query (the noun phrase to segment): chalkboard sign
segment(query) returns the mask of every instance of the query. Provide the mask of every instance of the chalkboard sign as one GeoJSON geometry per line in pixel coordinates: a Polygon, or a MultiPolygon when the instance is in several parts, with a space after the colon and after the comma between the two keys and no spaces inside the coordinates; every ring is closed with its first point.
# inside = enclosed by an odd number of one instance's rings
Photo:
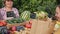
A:
{"type": "Polygon", "coordinates": [[[7,11],[7,17],[14,17],[15,19],[15,15],[13,11],[9,11],[8,13],[7,11]]]}

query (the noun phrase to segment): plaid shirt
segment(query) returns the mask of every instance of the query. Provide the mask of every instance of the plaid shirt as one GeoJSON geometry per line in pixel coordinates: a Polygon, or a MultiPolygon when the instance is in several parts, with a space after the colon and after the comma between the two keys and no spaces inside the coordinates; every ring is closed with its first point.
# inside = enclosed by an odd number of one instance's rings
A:
{"type": "MultiPolygon", "coordinates": [[[[1,8],[0,11],[0,20],[6,20],[7,18],[5,7],[3,8],[1,8]]],[[[19,16],[18,10],[16,8],[12,8],[12,12],[13,10],[16,16],[17,19],[19,16]]]]}

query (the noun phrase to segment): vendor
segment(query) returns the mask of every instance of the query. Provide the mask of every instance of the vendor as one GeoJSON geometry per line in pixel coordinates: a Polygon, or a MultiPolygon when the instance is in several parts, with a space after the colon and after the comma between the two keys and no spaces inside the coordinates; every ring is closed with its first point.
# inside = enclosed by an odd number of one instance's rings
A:
{"type": "Polygon", "coordinates": [[[19,14],[17,9],[15,8],[13,8],[13,0],[3,0],[4,4],[4,6],[5,7],[1,8],[0,13],[0,20],[6,20],[15,18],[19,18],[19,14]]]}
{"type": "Polygon", "coordinates": [[[4,7],[0,9],[0,32],[2,32],[4,34],[8,33],[7,32],[7,29],[6,24],[8,24],[4,21],[7,20],[15,18],[19,18],[19,14],[17,9],[15,8],[13,8],[13,0],[3,0],[4,6],[4,7]],[[5,32],[3,32],[3,31],[4,31],[5,32]]]}

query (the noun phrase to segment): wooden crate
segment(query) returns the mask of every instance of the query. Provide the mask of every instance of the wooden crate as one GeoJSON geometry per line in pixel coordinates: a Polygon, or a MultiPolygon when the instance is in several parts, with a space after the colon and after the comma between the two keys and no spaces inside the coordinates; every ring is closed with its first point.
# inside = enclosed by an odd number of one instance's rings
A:
{"type": "Polygon", "coordinates": [[[7,27],[8,29],[13,26],[22,26],[26,24],[24,23],[16,23],[12,24],[7,24],[7,27]]]}

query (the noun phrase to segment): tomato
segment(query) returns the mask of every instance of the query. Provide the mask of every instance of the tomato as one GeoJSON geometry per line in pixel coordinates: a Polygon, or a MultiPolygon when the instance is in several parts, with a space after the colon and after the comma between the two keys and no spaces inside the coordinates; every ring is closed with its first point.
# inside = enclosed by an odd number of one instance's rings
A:
{"type": "Polygon", "coordinates": [[[3,26],[3,23],[0,22],[0,26],[3,26]]]}
{"type": "Polygon", "coordinates": [[[1,22],[4,24],[2,25],[7,25],[7,23],[5,22],[1,22]]]}
{"type": "Polygon", "coordinates": [[[12,31],[16,31],[16,26],[13,26],[12,29],[12,31]]]}
{"type": "Polygon", "coordinates": [[[3,25],[5,26],[7,23],[4,21],[0,21],[0,25],[4,26],[3,25]]]}
{"type": "Polygon", "coordinates": [[[26,25],[25,23],[26,28],[31,28],[31,24],[26,23],[26,25]]]}

